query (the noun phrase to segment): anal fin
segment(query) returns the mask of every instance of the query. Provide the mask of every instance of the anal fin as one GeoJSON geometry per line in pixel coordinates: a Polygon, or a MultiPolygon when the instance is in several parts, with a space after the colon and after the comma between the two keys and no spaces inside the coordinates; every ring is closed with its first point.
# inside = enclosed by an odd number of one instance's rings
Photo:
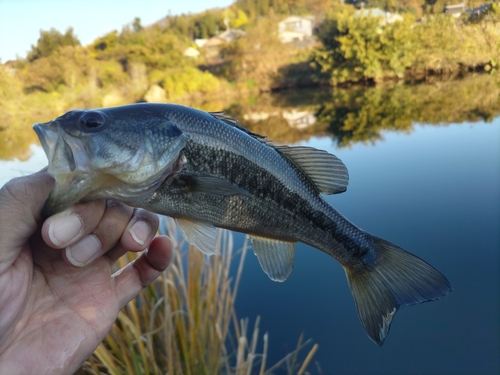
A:
{"type": "Polygon", "coordinates": [[[249,236],[254,252],[257,257],[262,268],[267,275],[274,281],[282,282],[286,280],[292,271],[295,251],[295,242],[280,241],[262,237],[254,236],[249,236]]]}

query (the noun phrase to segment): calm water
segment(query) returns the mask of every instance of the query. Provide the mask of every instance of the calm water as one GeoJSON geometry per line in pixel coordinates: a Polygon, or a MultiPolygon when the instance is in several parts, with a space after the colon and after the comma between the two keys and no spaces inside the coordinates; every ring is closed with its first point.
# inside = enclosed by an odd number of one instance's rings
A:
{"type": "MultiPolygon", "coordinates": [[[[295,142],[327,150],[341,158],[350,170],[350,184],[346,193],[326,198],[332,205],[364,230],[390,241],[423,258],[445,274],[455,290],[442,300],[405,308],[397,313],[390,334],[383,347],[379,348],[368,339],[360,325],[342,268],[326,254],[302,244],[298,244],[293,274],[285,283],[274,283],[262,272],[255,256],[248,254],[238,295],[237,311],[240,318],[248,316],[252,324],[261,315],[261,332],[269,332],[270,342],[269,364],[277,361],[294,348],[301,333],[320,345],[309,371],[313,374],[497,374],[500,370],[500,112],[495,106],[499,97],[493,98],[493,109],[483,97],[459,102],[460,93],[471,89],[458,83],[446,87],[410,88],[387,92],[373,89],[334,93],[300,92],[260,99],[255,97],[248,106],[234,105],[227,109],[230,115],[248,119],[244,124],[283,142],[295,142]],[[448,100],[455,108],[445,112],[443,108],[448,100]],[[447,100],[447,90],[455,94],[447,100]]],[[[13,176],[43,168],[46,160],[39,146],[33,146],[34,157],[27,162],[0,161],[0,186],[13,176]]]]}
{"type": "Polygon", "coordinates": [[[244,278],[240,288],[237,312],[252,317],[262,315],[261,328],[270,332],[274,358],[281,356],[294,345],[300,332],[321,346],[315,358],[325,374],[498,374],[500,370],[500,196],[500,116],[491,123],[455,124],[445,127],[417,126],[412,134],[384,133],[385,140],[375,146],[358,144],[349,149],[336,149],[330,138],[313,138],[306,144],[333,152],[345,162],[350,172],[350,186],[344,194],[327,198],[330,203],[357,225],[369,232],[391,241],[423,258],[444,273],[452,283],[454,292],[439,301],[405,308],[397,313],[389,337],[381,349],[368,340],[358,320],[342,268],[327,255],[299,243],[293,273],[287,282],[280,284],[270,282],[260,270],[255,256],[247,259],[244,278]]]}

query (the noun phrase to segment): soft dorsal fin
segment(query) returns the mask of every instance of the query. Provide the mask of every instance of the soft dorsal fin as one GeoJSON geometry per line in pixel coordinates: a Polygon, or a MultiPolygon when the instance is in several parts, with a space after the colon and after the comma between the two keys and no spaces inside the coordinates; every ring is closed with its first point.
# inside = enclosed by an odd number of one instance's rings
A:
{"type": "Polygon", "coordinates": [[[311,147],[301,146],[273,146],[276,150],[287,157],[308,175],[320,192],[326,194],[337,194],[346,191],[349,179],[347,168],[339,158],[325,151],[316,149],[311,147]]]}
{"type": "Polygon", "coordinates": [[[286,280],[292,271],[295,251],[295,242],[289,242],[276,240],[251,235],[250,238],[254,252],[257,257],[262,268],[267,275],[274,281],[282,282],[286,280]]]}
{"type": "Polygon", "coordinates": [[[218,234],[216,228],[212,225],[188,219],[176,218],[175,221],[181,234],[188,243],[196,247],[204,253],[208,255],[213,255],[215,252],[218,234]]]}
{"type": "Polygon", "coordinates": [[[247,134],[260,141],[266,143],[267,141],[267,137],[253,132],[244,127],[239,124],[237,119],[226,116],[224,112],[207,112],[215,118],[227,124],[235,127],[247,134]]]}

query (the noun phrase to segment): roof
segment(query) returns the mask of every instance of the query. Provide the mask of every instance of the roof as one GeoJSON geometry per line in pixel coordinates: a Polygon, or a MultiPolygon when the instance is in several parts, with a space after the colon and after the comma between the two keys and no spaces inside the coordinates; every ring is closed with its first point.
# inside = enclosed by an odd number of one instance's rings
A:
{"type": "Polygon", "coordinates": [[[311,23],[314,19],[314,16],[303,16],[305,17],[297,16],[290,16],[280,22],[278,23],[284,23],[295,22],[303,20],[311,21],[311,23]]]}
{"type": "Polygon", "coordinates": [[[396,21],[401,21],[404,19],[403,18],[400,14],[387,12],[379,8],[366,8],[357,11],[354,13],[354,17],[379,17],[384,19],[386,24],[387,23],[392,23],[396,21]]]}
{"type": "Polygon", "coordinates": [[[237,39],[245,35],[246,34],[244,31],[237,29],[229,29],[218,35],[217,36],[217,37],[226,41],[227,42],[229,42],[237,39]]]}
{"type": "Polygon", "coordinates": [[[183,55],[187,57],[198,57],[200,54],[200,52],[196,49],[192,47],[189,47],[184,51],[183,55]]]}

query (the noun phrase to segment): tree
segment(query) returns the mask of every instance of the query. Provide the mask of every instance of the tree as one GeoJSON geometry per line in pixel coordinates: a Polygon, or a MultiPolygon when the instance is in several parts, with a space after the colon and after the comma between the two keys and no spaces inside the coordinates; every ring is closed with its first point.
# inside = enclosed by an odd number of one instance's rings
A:
{"type": "Polygon", "coordinates": [[[63,34],[56,29],[52,28],[48,31],[40,30],[40,37],[37,42],[36,46],[32,45],[27,57],[28,61],[32,62],[40,58],[49,56],[59,49],[60,47],[69,46],[79,46],[80,42],[77,37],[73,34],[73,30],[70,26],[67,30],[65,34],[63,34]]]}
{"type": "Polygon", "coordinates": [[[273,18],[260,18],[254,27],[248,30],[246,35],[236,41],[226,44],[222,49],[221,53],[229,65],[228,74],[230,79],[250,82],[251,81],[255,83],[261,91],[267,91],[272,89],[280,75],[279,70],[287,61],[286,56],[293,52],[291,47],[282,43],[279,39],[277,33],[277,20],[273,18]]]}

